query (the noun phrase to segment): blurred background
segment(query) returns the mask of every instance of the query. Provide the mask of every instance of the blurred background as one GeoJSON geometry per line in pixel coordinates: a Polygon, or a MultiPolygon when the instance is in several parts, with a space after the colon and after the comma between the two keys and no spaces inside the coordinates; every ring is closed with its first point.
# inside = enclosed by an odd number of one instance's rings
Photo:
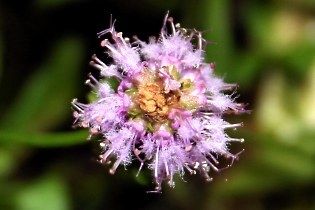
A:
{"type": "MultiPolygon", "coordinates": [[[[315,0],[195,0],[153,0],[149,1],[139,0],[128,1],[116,0],[65,0],[2,0],[0,7],[0,210],[63,210],[146,209],[257,210],[298,210],[315,209],[315,0]],[[153,189],[150,172],[144,169],[139,177],[135,177],[139,164],[135,163],[126,170],[121,166],[114,176],[108,174],[108,167],[98,164],[96,160],[99,150],[96,142],[85,142],[87,132],[79,129],[73,130],[71,126],[73,121],[70,103],[73,97],[85,102],[90,89],[83,84],[89,72],[98,73],[88,65],[91,55],[95,53],[102,54],[96,34],[109,26],[110,14],[117,20],[116,28],[127,36],[137,34],[140,39],[145,40],[151,35],[158,35],[167,10],[182,27],[193,28],[203,31],[206,39],[212,42],[207,49],[207,61],[216,63],[216,74],[225,78],[227,82],[238,83],[239,102],[245,102],[252,113],[238,116],[226,116],[230,122],[245,122],[243,127],[228,133],[234,137],[245,137],[245,143],[231,145],[231,152],[236,153],[246,149],[232,167],[219,173],[212,172],[214,180],[208,184],[199,176],[185,176],[185,182],[177,178],[175,190],[165,185],[162,194],[146,194],[153,189]]],[[[223,161],[221,167],[225,167],[227,163],[223,161]]]]}

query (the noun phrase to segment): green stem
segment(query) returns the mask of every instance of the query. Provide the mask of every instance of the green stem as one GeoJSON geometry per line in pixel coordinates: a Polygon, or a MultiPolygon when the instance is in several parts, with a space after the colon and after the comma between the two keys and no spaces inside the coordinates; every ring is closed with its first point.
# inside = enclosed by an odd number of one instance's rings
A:
{"type": "Polygon", "coordinates": [[[59,147],[70,146],[80,144],[82,144],[86,142],[85,140],[88,135],[87,131],[66,132],[54,133],[30,133],[22,131],[21,132],[5,131],[1,131],[0,129],[0,143],[3,144],[23,144],[28,146],[41,147],[59,147]]]}

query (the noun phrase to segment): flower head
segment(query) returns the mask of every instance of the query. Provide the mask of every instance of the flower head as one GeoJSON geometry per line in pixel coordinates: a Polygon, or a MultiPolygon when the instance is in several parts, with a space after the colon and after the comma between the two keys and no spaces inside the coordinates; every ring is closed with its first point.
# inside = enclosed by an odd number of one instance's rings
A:
{"type": "Polygon", "coordinates": [[[114,173],[119,165],[129,165],[133,159],[139,160],[141,164],[139,172],[145,163],[152,171],[158,192],[164,180],[168,180],[169,186],[174,186],[173,175],[178,174],[182,176],[186,171],[195,174],[199,170],[208,180],[212,179],[208,175],[210,169],[217,171],[218,155],[235,159],[236,155],[231,154],[228,149],[229,142],[243,140],[230,137],[225,133],[225,129],[239,127],[242,124],[231,124],[223,120],[222,116],[226,113],[238,113],[244,111],[243,105],[235,102],[233,97],[224,92],[234,89],[236,85],[224,83],[221,79],[213,75],[214,64],[204,63],[204,50],[206,43],[199,31],[186,29],[174,24],[172,18],[166,15],[159,38],[150,38],[148,44],[136,38],[132,43],[111,25],[109,29],[99,32],[99,37],[110,34],[110,39],[104,39],[101,43],[113,61],[109,66],[93,55],[91,64],[100,71],[101,78],[115,78],[119,83],[118,87],[114,89],[104,80],[97,81],[91,74],[87,82],[97,94],[97,100],[88,104],[83,104],[74,99],[72,103],[74,109],[75,125],[90,129],[90,136],[98,135],[102,136],[100,145],[105,150],[100,156],[100,162],[105,163],[112,159],[116,160],[110,169],[110,173],[114,173]]]}

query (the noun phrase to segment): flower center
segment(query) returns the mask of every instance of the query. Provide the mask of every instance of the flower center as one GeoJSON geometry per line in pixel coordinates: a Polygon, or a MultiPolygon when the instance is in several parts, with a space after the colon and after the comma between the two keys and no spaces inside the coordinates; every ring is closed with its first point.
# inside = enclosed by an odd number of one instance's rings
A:
{"type": "Polygon", "coordinates": [[[176,68],[172,65],[170,66],[162,67],[159,72],[148,68],[139,74],[134,75],[132,79],[132,86],[124,92],[128,94],[132,102],[132,104],[128,111],[128,120],[143,121],[148,132],[153,132],[159,129],[162,125],[170,130],[173,129],[171,125],[174,121],[173,117],[168,115],[175,109],[181,113],[181,111],[193,111],[197,108],[202,106],[204,97],[200,87],[194,84],[189,77],[185,77],[181,78],[176,68]]]}
{"type": "Polygon", "coordinates": [[[145,114],[148,117],[154,122],[161,122],[165,121],[166,118],[170,111],[171,107],[172,106],[176,105],[179,100],[179,94],[175,92],[171,91],[167,93],[165,93],[164,88],[162,88],[157,84],[153,84],[149,83],[139,87],[138,92],[138,94],[134,101],[135,103],[139,105],[140,108],[145,114]]]}

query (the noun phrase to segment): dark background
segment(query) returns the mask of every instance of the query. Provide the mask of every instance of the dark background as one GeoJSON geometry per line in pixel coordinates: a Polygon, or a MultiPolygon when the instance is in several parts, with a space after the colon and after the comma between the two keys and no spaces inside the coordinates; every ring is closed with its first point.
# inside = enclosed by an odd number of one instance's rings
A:
{"type": "MultiPolygon", "coordinates": [[[[222,210],[247,209],[252,210],[273,209],[294,210],[315,208],[315,36],[315,4],[313,0],[207,0],[190,1],[186,0],[119,1],[73,0],[35,0],[16,1],[0,1],[0,209],[32,210],[109,209],[187,209],[222,210]],[[175,190],[163,185],[163,194],[149,194],[145,192],[154,188],[149,170],[143,170],[139,177],[135,176],[139,163],[134,163],[125,170],[121,166],[114,176],[108,174],[109,167],[98,164],[96,160],[99,150],[96,141],[86,142],[87,132],[79,129],[73,130],[71,126],[73,121],[70,103],[74,97],[86,102],[89,88],[83,85],[89,71],[96,75],[97,71],[88,65],[91,55],[96,53],[102,57],[103,51],[100,47],[96,33],[108,27],[111,13],[116,21],[116,29],[129,37],[136,35],[145,42],[152,35],[158,36],[165,14],[169,10],[176,22],[180,22],[182,27],[193,28],[203,31],[206,39],[212,42],[207,49],[207,61],[216,63],[216,74],[223,77],[228,82],[239,84],[237,101],[248,103],[247,107],[253,113],[239,116],[226,116],[230,122],[244,122],[244,127],[229,133],[232,137],[245,137],[245,143],[231,145],[231,151],[236,153],[244,148],[245,150],[231,168],[220,173],[211,172],[214,181],[207,183],[199,176],[185,176],[184,181],[177,177],[175,190]]],[[[222,160],[222,168],[228,163],[222,160]]]]}

